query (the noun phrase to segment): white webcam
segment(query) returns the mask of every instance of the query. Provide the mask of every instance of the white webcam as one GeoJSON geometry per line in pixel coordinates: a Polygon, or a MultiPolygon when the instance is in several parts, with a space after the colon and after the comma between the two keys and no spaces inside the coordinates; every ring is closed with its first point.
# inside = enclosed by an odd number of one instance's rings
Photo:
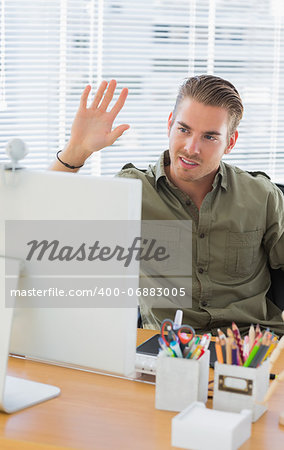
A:
{"type": "Polygon", "coordinates": [[[12,163],[13,164],[11,164],[7,166],[6,164],[6,169],[18,169],[22,167],[18,165],[18,161],[22,159],[27,155],[28,151],[28,149],[26,143],[22,140],[18,138],[14,138],[14,139],[9,140],[6,146],[6,152],[10,158],[12,163]]]}

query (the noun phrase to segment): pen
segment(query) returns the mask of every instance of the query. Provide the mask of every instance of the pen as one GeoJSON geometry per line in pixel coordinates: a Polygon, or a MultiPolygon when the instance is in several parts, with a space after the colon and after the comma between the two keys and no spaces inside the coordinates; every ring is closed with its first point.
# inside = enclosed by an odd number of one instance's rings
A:
{"type": "Polygon", "coordinates": [[[264,346],[263,345],[263,350],[260,355],[259,359],[257,363],[257,367],[261,365],[262,364],[264,360],[266,355],[269,348],[269,344],[264,346]]]}
{"type": "Polygon", "coordinates": [[[232,330],[230,329],[232,328],[227,328],[227,334],[228,338],[232,338],[234,341],[234,335],[232,330]]]}
{"type": "Polygon", "coordinates": [[[235,341],[232,344],[232,364],[234,365],[238,365],[238,349],[236,344],[235,341]]]}
{"type": "Polygon", "coordinates": [[[251,324],[249,331],[249,352],[252,348],[255,340],[255,330],[253,324],[251,324]]]}
{"type": "Polygon", "coordinates": [[[188,354],[190,353],[191,349],[194,345],[194,339],[192,339],[185,347],[183,352],[184,358],[187,358],[188,354]]]}
{"type": "Polygon", "coordinates": [[[269,347],[268,346],[266,343],[266,338],[265,335],[262,339],[262,341],[258,351],[256,355],[252,361],[250,365],[250,367],[256,368],[257,367],[261,364],[261,362],[265,355],[269,347]]]}
{"type": "Polygon", "coordinates": [[[195,349],[191,356],[191,359],[197,359],[197,356],[199,356],[202,348],[201,345],[198,345],[195,349]]]}
{"type": "Polygon", "coordinates": [[[201,358],[200,357],[205,353],[205,350],[202,348],[198,357],[197,356],[197,360],[201,358]]]}
{"type": "Polygon", "coordinates": [[[227,339],[225,334],[224,334],[220,328],[217,329],[217,330],[219,338],[222,340],[223,338],[226,342],[226,338],[227,339]]]}
{"type": "Polygon", "coordinates": [[[171,349],[177,357],[182,358],[183,358],[183,354],[182,353],[179,345],[178,342],[174,341],[173,340],[170,344],[170,347],[171,349]]]}
{"type": "Polygon", "coordinates": [[[216,338],[215,347],[217,359],[219,363],[224,363],[223,356],[222,348],[221,347],[220,340],[218,337],[216,338]]]}
{"type": "Polygon", "coordinates": [[[223,358],[224,363],[226,363],[226,343],[227,339],[224,333],[219,329],[217,329],[218,334],[219,336],[223,358]]]}
{"type": "Polygon", "coordinates": [[[173,331],[170,326],[167,326],[168,338],[169,344],[170,346],[170,342],[177,341],[177,339],[178,339],[176,335],[173,331]]]}
{"type": "Polygon", "coordinates": [[[226,347],[226,363],[228,364],[232,364],[232,345],[234,341],[233,338],[229,337],[227,338],[226,347]]]}
{"type": "Polygon", "coordinates": [[[182,310],[178,309],[175,314],[175,317],[173,323],[173,330],[177,330],[182,324],[183,312],[182,310]]]}
{"type": "Polygon", "coordinates": [[[166,345],[163,340],[161,336],[158,339],[159,344],[162,350],[170,356],[173,357],[175,356],[171,348],[166,345]]]}
{"type": "Polygon", "coordinates": [[[276,346],[277,344],[278,339],[277,336],[274,336],[270,342],[270,345],[268,350],[265,356],[264,360],[266,360],[270,355],[276,346]]]}
{"type": "Polygon", "coordinates": [[[243,354],[242,349],[241,338],[239,330],[236,324],[233,321],[232,325],[232,329],[234,336],[239,352],[240,363],[242,366],[243,362],[243,354]]]}
{"type": "Polygon", "coordinates": [[[259,333],[255,340],[255,341],[251,350],[252,351],[255,345],[259,343],[260,339],[262,339],[262,333],[259,333]]]}
{"type": "Polygon", "coordinates": [[[192,344],[190,351],[187,355],[186,357],[187,359],[191,358],[191,356],[193,353],[200,340],[201,339],[197,336],[195,339],[194,344],[192,344]]]}
{"type": "Polygon", "coordinates": [[[226,341],[224,339],[220,339],[221,349],[223,357],[223,363],[226,364],[226,341]]]}
{"type": "Polygon", "coordinates": [[[204,350],[201,346],[197,346],[200,347],[195,351],[193,356],[192,357],[193,360],[197,360],[201,357],[204,352],[204,350]]]}
{"type": "Polygon", "coordinates": [[[261,338],[260,338],[258,342],[255,344],[250,353],[247,360],[245,361],[244,366],[245,367],[251,367],[251,364],[258,352],[260,348],[261,338]]]}
{"type": "Polygon", "coordinates": [[[249,354],[249,337],[247,334],[244,339],[243,350],[243,357],[244,361],[248,358],[249,354]]]}
{"type": "Polygon", "coordinates": [[[207,333],[209,334],[204,334],[202,337],[200,344],[203,347],[204,351],[208,349],[211,339],[212,336],[211,333],[207,333]]]}
{"type": "Polygon", "coordinates": [[[255,338],[257,338],[261,332],[260,327],[260,325],[258,324],[256,325],[255,334],[255,338]]]}

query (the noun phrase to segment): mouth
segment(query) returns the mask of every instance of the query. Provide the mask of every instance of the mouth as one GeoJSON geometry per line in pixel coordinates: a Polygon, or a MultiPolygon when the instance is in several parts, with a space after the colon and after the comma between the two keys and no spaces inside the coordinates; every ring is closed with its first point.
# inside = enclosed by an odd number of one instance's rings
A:
{"type": "Polygon", "coordinates": [[[183,157],[179,157],[180,161],[182,166],[191,169],[189,168],[194,168],[198,166],[200,164],[194,161],[190,160],[189,160],[183,157]]]}

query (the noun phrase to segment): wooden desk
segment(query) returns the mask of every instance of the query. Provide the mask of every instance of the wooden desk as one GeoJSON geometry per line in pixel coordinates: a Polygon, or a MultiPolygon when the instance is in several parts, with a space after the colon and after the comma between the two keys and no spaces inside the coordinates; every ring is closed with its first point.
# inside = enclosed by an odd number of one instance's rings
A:
{"type": "MultiPolygon", "coordinates": [[[[130,450],[135,449],[160,450],[171,449],[171,419],[177,413],[155,410],[155,389],[152,385],[43,364],[25,360],[9,358],[8,374],[58,386],[63,390],[60,397],[46,402],[11,415],[0,414],[0,449],[47,450],[59,448],[130,450]]],[[[278,425],[278,413],[284,409],[284,382],[270,401],[268,412],[254,424],[251,439],[240,448],[244,450],[252,449],[262,450],[272,449],[277,450],[284,449],[284,428],[278,425]]],[[[153,332],[139,331],[139,344],[153,332]]],[[[284,353],[276,368],[277,372],[284,368],[284,353]]],[[[208,401],[208,407],[213,402],[208,401]]]]}

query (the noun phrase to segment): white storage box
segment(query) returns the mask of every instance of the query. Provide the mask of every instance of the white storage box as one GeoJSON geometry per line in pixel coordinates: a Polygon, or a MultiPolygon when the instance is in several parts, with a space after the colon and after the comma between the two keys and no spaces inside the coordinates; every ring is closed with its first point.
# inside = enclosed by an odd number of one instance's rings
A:
{"type": "Polygon", "coordinates": [[[264,405],[259,404],[263,399],[269,387],[269,361],[265,361],[259,368],[252,368],[240,366],[215,363],[214,376],[214,386],[213,409],[226,411],[239,412],[244,409],[250,409],[252,412],[252,419],[254,423],[268,408],[264,405]]]}
{"type": "Polygon", "coordinates": [[[159,409],[174,411],[181,411],[191,403],[195,401],[206,403],[208,394],[209,362],[210,351],[208,349],[199,360],[193,360],[182,358],[177,358],[169,357],[163,354],[158,355],[156,374],[156,408],[159,409]]]}
{"type": "Polygon", "coordinates": [[[194,402],[179,414],[172,419],[172,446],[189,449],[208,450],[234,450],[239,448],[251,435],[251,416],[252,414],[250,410],[243,410],[240,414],[227,412],[217,411],[206,409],[204,404],[199,402],[194,402]]]}

